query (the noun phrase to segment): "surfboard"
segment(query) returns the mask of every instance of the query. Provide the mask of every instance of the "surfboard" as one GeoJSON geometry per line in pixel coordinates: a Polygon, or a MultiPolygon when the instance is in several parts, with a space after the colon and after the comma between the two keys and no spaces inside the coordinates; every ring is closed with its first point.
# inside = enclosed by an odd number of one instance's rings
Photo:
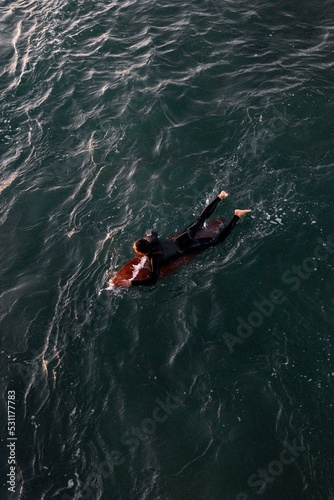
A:
{"type": "MultiPolygon", "coordinates": [[[[116,273],[111,280],[110,284],[116,287],[122,287],[122,282],[125,280],[142,279],[149,279],[151,272],[149,260],[147,257],[143,257],[135,256],[123,265],[116,273]]],[[[164,263],[161,267],[158,279],[160,279],[172,273],[196,257],[203,249],[195,249],[190,252],[182,255],[174,260],[164,263]]],[[[226,219],[221,218],[207,222],[195,235],[195,238],[199,238],[214,237],[218,235],[222,227],[226,224],[226,219]]],[[[166,239],[173,239],[183,233],[179,231],[166,239]]]]}

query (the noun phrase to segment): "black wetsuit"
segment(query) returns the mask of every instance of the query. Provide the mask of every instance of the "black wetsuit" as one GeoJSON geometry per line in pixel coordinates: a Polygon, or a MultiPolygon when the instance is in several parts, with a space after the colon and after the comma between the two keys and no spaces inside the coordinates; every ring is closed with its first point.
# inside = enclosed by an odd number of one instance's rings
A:
{"type": "Polygon", "coordinates": [[[202,228],[204,223],[212,214],[221,200],[218,196],[208,205],[205,208],[194,222],[186,228],[182,234],[172,240],[158,238],[157,233],[153,233],[149,236],[144,237],[151,243],[152,250],[148,255],[152,271],[149,279],[137,280],[132,280],[131,286],[151,285],[155,284],[159,275],[161,265],[168,261],[176,259],[182,255],[196,249],[200,250],[217,244],[221,242],[226,238],[238,221],[239,217],[234,215],[230,222],[224,225],[217,236],[209,238],[195,238],[196,233],[202,228]]]}

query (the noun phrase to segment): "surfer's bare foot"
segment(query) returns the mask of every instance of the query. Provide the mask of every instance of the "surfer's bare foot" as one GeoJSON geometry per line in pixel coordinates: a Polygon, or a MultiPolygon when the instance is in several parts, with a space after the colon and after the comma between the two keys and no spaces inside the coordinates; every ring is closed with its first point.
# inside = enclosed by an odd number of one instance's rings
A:
{"type": "Polygon", "coordinates": [[[242,217],[248,213],[252,211],[250,209],[242,210],[236,209],[234,212],[235,215],[240,218],[241,217],[242,217]]]}
{"type": "Polygon", "coordinates": [[[228,193],[224,191],[221,191],[221,192],[218,196],[221,200],[227,197],[228,197],[228,193]]]}

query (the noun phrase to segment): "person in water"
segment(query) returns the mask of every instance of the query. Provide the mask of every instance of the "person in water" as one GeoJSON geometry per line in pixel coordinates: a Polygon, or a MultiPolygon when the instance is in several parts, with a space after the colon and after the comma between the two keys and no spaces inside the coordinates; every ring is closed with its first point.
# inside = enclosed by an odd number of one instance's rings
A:
{"type": "Polygon", "coordinates": [[[161,266],[165,262],[176,259],[182,255],[190,252],[194,250],[201,250],[216,245],[224,240],[235,226],[239,219],[252,210],[243,210],[235,209],[233,218],[228,223],[223,226],[217,236],[208,238],[196,238],[195,235],[203,226],[205,221],[212,215],[219,202],[227,197],[228,193],[223,191],[208,205],[207,205],[195,221],[184,230],[185,231],[173,240],[158,238],[157,233],[153,232],[150,235],[136,241],[133,246],[135,253],[139,256],[145,256],[149,259],[151,267],[151,274],[150,278],[141,280],[124,280],[123,287],[154,285],[158,278],[161,266]]]}

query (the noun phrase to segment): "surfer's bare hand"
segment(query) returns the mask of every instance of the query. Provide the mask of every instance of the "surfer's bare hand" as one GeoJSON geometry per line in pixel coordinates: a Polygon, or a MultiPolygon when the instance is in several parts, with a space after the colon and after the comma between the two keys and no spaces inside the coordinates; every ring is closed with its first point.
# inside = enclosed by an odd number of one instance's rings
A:
{"type": "Polygon", "coordinates": [[[123,282],[122,280],[121,287],[126,288],[127,288],[131,287],[131,280],[124,280],[123,282]]]}
{"type": "Polygon", "coordinates": [[[221,191],[221,192],[218,196],[221,200],[227,197],[228,197],[228,193],[224,191],[221,191]]]}

